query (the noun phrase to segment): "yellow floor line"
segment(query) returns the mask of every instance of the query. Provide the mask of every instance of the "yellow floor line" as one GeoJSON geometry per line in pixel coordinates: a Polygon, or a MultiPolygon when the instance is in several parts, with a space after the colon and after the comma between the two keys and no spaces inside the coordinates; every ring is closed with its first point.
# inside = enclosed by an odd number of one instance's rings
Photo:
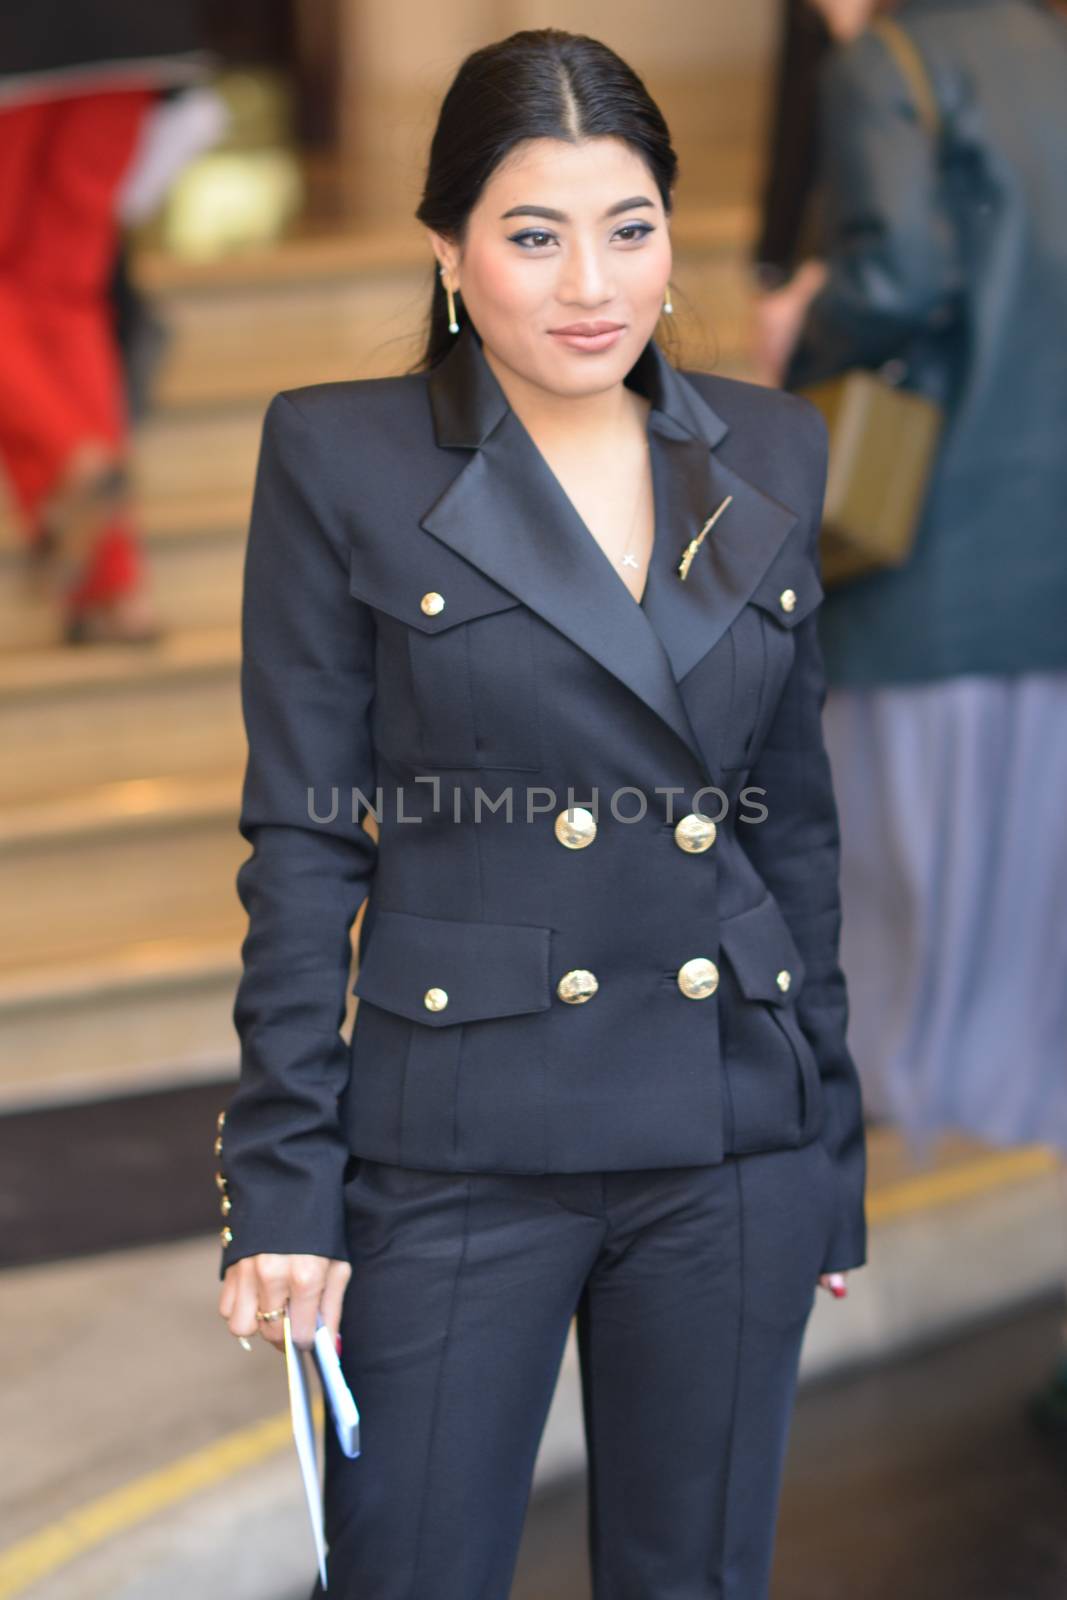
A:
{"type": "Polygon", "coordinates": [[[866,1207],[869,1223],[877,1224],[946,1204],[971,1198],[1005,1184],[1040,1178],[1055,1171],[1062,1162],[1054,1148],[1043,1146],[1027,1146],[971,1157],[959,1164],[920,1172],[868,1192],[866,1207]]]}
{"type": "MultiPolygon", "coordinates": [[[[287,1411],[221,1439],[177,1461],[107,1493],[0,1553],[0,1600],[9,1600],[104,1540],[133,1527],[149,1517],[291,1445],[290,1415],[287,1411]]],[[[1052,1147],[1030,1146],[973,1157],[958,1165],[913,1174],[867,1194],[867,1214],[871,1226],[976,1196],[1002,1185],[1041,1177],[1056,1170],[1061,1159],[1052,1147]]],[[[312,1402],[316,1429],[321,1429],[323,1412],[321,1396],[312,1402]]]]}
{"type": "MultiPolygon", "coordinates": [[[[127,1530],[184,1499],[292,1445],[290,1414],[286,1411],[259,1423],[237,1431],[160,1469],[144,1475],[87,1503],[0,1553],[0,1600],[9,1600],[110,1537],[127,1530]]],[[[321,1396],[312,1401],[316,1429],[321,1428],[323,1407],[321,1396]]]]}

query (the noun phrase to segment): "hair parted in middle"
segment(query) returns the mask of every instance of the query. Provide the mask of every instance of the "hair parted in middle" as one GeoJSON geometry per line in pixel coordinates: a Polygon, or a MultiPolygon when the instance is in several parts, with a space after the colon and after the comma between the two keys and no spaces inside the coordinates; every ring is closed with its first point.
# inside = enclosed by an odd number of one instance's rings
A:
{"type": "MultiPolygon", "coordinates": [[[[627,143],[648,167],[667,215],[671,215],[678,162],[664,117],[637,73],[617,54],[598,39],[553,28],[521,30],[469,54],[460,65],[444,97],[431,143],[423,193],[414,215],[424,225],[462,245],[469,215],[498,164],[522,141],[548,137],[573,143],[597,137],[614,137],[627,143]]],[[[425,349],[414,370],[428,370],[444,357],[451,345],[445,290],[435,266],[425,349]]]]}

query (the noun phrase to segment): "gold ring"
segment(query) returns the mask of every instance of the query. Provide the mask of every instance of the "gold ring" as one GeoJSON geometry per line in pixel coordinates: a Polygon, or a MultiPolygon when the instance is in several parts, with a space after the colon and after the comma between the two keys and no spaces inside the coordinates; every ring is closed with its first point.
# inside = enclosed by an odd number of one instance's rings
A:
{"type": "Polygon", "coordinates": [[[256,1315],[258,1320],[265,1321],[273,1321],[283,1316],[286,1308],[284,1307],[278,1309],[266,1312],[258,1309],[256,1315]]]}

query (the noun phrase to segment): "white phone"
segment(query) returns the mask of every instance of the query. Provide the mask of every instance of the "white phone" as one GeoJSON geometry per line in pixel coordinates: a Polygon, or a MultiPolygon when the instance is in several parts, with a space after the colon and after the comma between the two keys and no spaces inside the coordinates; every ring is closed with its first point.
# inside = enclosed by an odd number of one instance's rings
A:
{"type": "Polygon", "coordinates": [[[341,1449],[348,1458],[356,1458],[361,1454],[359,1410],[344,1377],[331,1332],[319,1313],[312,1348],[312,1352],[341,1449]]]}

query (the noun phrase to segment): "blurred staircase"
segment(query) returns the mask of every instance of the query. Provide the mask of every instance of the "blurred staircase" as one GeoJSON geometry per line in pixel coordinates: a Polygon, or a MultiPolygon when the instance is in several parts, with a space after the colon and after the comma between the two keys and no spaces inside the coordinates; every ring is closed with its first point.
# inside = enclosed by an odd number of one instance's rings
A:
{"type": "MultiPolygon", "coordinates": [[[[52,613],[27,587],[11,523],[0,528],[0,735],[7,756],[0,785],[0,1111],[233,1076],[237,1048],[230,1016],[244,917],[233,882],[247,847],[235,828],[245,750],[238,696],[240,586],[244,544],[262,414],[273,392],[301,384],[403,371],[412,365],[431,280],[429,253],[419,229],[380,228],[363,234],[307,233],[269,250],[194,267],[150,254],[139,258],[136,275],[167,323],[172,338],[155,386],[155,410],[138,430],[136,468],[146,544],[158,602],[171,631],[157,647],[56,649],[52,613]]],[[[678,321],[688,333],[686,359],[726,367],[738,360],[744,248],[752,218],[735,208],[678,218],[675,231],[678,321]]]]}

